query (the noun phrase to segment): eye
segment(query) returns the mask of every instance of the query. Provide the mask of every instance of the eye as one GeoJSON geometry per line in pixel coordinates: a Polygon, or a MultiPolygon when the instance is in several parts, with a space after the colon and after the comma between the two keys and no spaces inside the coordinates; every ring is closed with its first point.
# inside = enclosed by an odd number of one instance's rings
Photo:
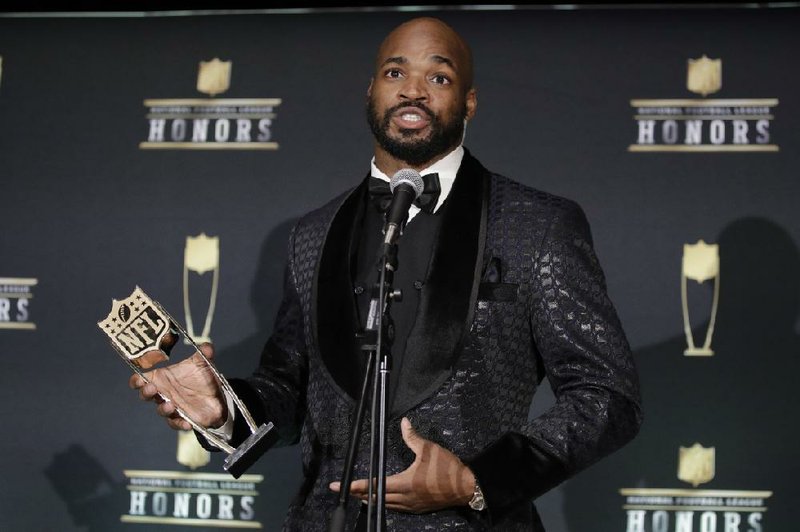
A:
{"type": "Polygon", "coordinates": [[[391,68],[385,71],[385,77],[397,79],[402,77],[402,75],[403,75],[401,70],[397,68],[391,68]]]}
{"type": "Polygon", "coordinates": [[[443,74],[435,74],[435,75],[431,77],[431,81],[436,84],[443,85],[447,85],[451,83],[451,81],[449,77],[443,74]]]}

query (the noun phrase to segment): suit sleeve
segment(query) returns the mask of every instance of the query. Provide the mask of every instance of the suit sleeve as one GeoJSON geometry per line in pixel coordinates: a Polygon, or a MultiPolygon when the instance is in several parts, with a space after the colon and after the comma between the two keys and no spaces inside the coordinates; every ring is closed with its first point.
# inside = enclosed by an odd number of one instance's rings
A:
{"type": "MultiPolygon", "coordinates": [[[[279,438],[278,444],[288,445],[298,441],[305,410],[305,392],[307,381],[307,353],[304,334],[302,309],[295,276],[295,256],[294,252],[295,228],[289,240],[288,261],[284,277],[283,297],[275,322],[273,331],[262,352],[258,366],[251,376],[245,379],[230,379],[231,386],[250,411],[258,425],[265,422],[274,422],[279,438]]],[[[231,444],[238,446],[250,433],[242,415],[237,415],[231,444]]]]}
{"type": "Polygon", "coordinates": [[[492,520],[502,519],[504,514],[520,504],[545,493],[579,471],[624,445],[637,434],[642,419],[638,378],[630,348],[615,310],[607,294],[604,275],[593,249],[589,227],[583,212],[577,204],[566,201],[554,216],[549,230],[535,256],[536,263],[530,304],[531,330],[539,356],[556,398],[554,406],[517,432],[508,432],[467,463],[474,472],[483,490],[492,520]]]}

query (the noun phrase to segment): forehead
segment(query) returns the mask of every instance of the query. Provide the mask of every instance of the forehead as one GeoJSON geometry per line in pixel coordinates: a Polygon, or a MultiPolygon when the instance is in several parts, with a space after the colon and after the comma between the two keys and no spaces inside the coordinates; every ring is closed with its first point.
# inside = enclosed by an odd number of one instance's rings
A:
{"type": "Polygon", "coordinates": [[[412,62],[418,61],[423,62],[427,61],[441,63],[443,59],[449,60],[457,71],[466,68],[466,55],[459,39],[452,30],[441,24],[434,22],[423,21],[409,23],[399,27],[386,38],[379,49],[376,66],[379,67],[388,61],[399,59],[412,62]]]}

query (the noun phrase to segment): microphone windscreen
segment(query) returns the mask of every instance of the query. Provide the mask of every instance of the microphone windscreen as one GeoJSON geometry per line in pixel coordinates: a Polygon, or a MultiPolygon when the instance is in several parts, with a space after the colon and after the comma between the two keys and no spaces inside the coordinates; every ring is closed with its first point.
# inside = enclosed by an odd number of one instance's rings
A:
{"type": "Polygon", "coordinates": [[[399,170],[395,173],[390,182],[390,190],[394,193],[395,188],[401,184],[405,183],[411,186],[415,193],[415,198],[418,198],[424,192],[424,182],[419,172],[412,169],[407,168],[399,170]]]}

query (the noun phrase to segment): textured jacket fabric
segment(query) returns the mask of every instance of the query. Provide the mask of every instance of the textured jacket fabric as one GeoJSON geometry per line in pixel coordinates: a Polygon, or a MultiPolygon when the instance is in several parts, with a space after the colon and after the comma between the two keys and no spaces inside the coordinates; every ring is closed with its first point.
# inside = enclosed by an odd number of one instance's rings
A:
{"type": "MultiPolygon", "coordinates": [[[[420,435],[449,449],[471,467],[483,489],[489,509],[483,512],[454,508],[421,515],[387,511],[388,531],[498,530],[544,530],[531,501],[634,437],[641,421],[638,380],[628,343],[606,289],[603,273],[593,250],[589,227],[581,208],[572,201],[535,190],[488,171],[467,151],[449,197],[421,295],[416,322],[408,338],[398,390],[389,415],[387,476],[405,470],[415,458],[402,440],[398,421],[406,415],[420,435]],[[531,421],[527,417],[538,386],[547,376],[557,401],[548,411],[531,421]]],[[[304,482],[285,519],[285,531],[324,531],[338,498],[328,484],[340,479],[356,400],[342,385],[344,361],[351,356],[354,300],[349,272],[353,220],[366,182],[301,218],[291,233],[283,301],[272,333],[253,376],[231,382],[258,422],[273,421],[284,444],[301,442],[304,482]]],[[[364,427],[354,478],[367,477],[369,427],[364,427]]],[[[350,531],[361,505],[355,499],[348,508],[350,531]]],[[[234,432],[234,444],[248,434],[240,421],[234,432]]]]}

